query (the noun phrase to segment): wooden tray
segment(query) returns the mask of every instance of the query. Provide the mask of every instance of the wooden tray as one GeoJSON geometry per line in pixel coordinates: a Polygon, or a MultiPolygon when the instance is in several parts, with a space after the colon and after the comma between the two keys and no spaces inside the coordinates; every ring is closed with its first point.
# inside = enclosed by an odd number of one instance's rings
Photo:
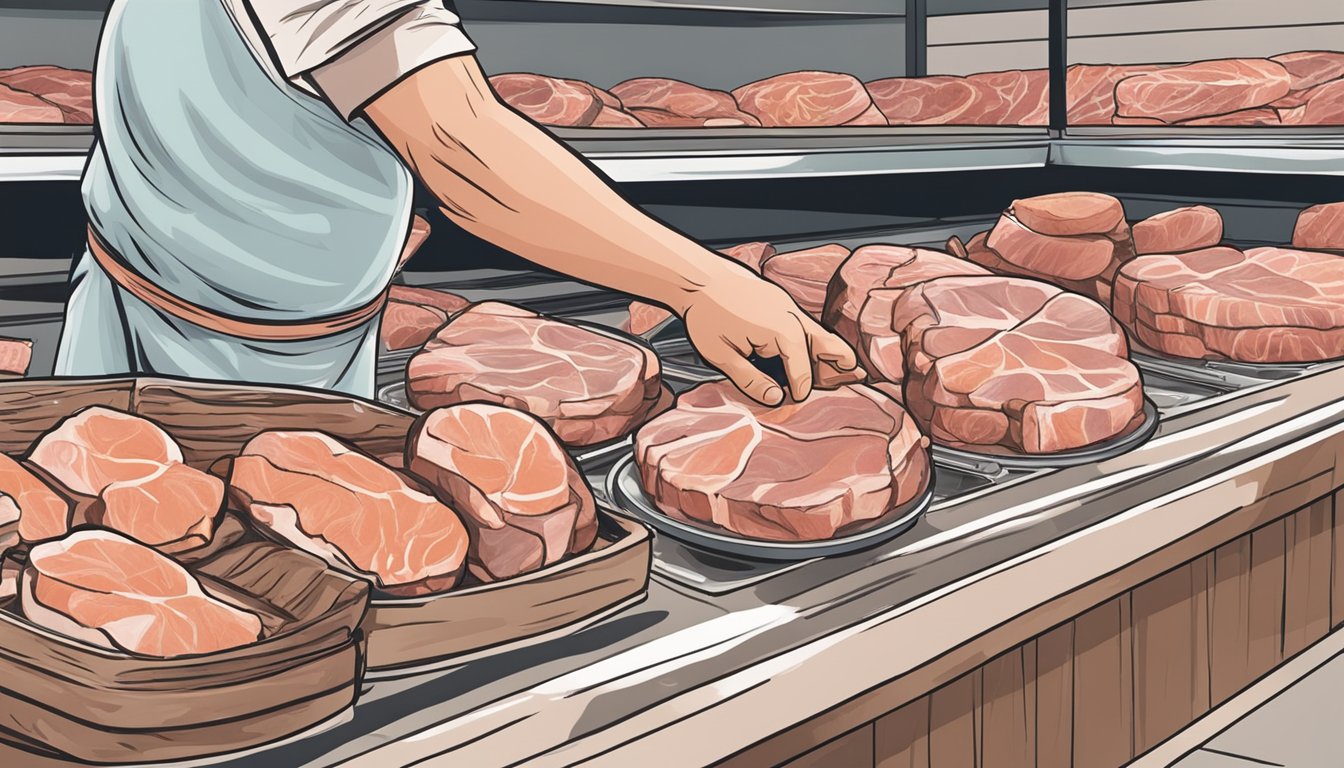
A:
{"type": "MultiPolygon", "coordinates": [[[[369,672],[397,670],[402,674],[468,656],[496,653],[586,622],[640,598],[646,592],[652,559],[651,532],[645,526],[599,511],[599,537],[594,549],[543,570],[501,582],[483,584],[470,582],[446,594],[419,598],[374,598],[363,622],[369,672]]],[[[400,467],[408,433],[415,416],[372,402],[315,390],[237,385],[159,378],[86,381],[58,379],[0,383],[0,424],[10,428],[0,439],[0,452],[22,454],[38,436],[70,412],[91,405],[106,405],[135,413],[158,423],[181,444],[187,463],[206,470],[238,451],[254,434],[267,429],[320,430],[400,467]]]]}

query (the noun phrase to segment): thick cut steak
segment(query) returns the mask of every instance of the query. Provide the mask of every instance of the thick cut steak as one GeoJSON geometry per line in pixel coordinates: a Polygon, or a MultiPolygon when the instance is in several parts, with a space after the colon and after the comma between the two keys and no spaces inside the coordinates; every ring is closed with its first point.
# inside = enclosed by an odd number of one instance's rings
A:
{"type": "Polygon", "coordinates": [[[30,93],[57,106],[64,115],[64,122],[70,124],[92,124],[93,115],[92,72],[66,69],[60,67],[43,65],[17,68],[0,72],[0,83],[16,90],[30,93]]]}
{"type": "Polygon", "coordinates": [[[821,541],[879,524],[887,514],[920,496],[928,486],[931,471],[926,442],[908,414],[894,400],[873,389],[856,385],[816,391],[806,400],[770,408],[753,403],[726,380],[702,384],[678,396],[676,407],[644,426],[636,436],[636,461],[644,490],[663,512],[674,518],[728,530],[749,538],[779,541],[821,541]]]}
{"type": "Polygon", "coordinates": [[[390,290],[389,301],[383,315],[380,336],[384,348],[391,351],[415,348],[422,345],[454,314],[466,308],[471,303],[464,298],[448,292],[433,289],[394,285],[390,290]]]}
{"type": "Polygon", "coordinates": [[[145,656],[166,657],[211,653],[258,642],[263,631],[259,617],[207,594],[199,581],[173,560],[131,540],[109,531],[83,530],[59,540],[40,544],[31,549],[22,577],[20,604],[23,614],[34,623],[61,634],[102,647],[145,656]]]}
{"type": "Polygon", "coordinates": [[[441,501],[461,511],[470,534],[469,570],[482,581],[506,579],[552,565],[568,555],[586,551],[596,539],[596,504],[588,485],[574,463],[545,425],[529,414],[489,404],[475,403],[440,408],[423,415],[412,428],[405,463],[411,471],[428,481],[441,501]]]}
{"type": "Polygon", "coordinates": [[[1112,278],[1118,267],[1134,255],[1133,241],[1120,201],[1107,195],[1072,191],[1014,201],[982,243],[977,237],[966,248],[969,259],[995,272],[1045,280],[1109,304],[1112,278]]]}
{"type": "Polygon", "coordinates": [[[754,116],[766,127],[791,127],[857,125],[887,125],[886,121],[861,82],[851,75],[816,71],[802,71],[779,75],[742,86],[731,93],[742,110],[754,116]]]}
{"type": "Polygon", "coordinates": [[[1207,206],[1192,206],[1179,208],[1156,215],[1132,225],[1132,234],[1135,251],[1139,254],[1164,253],[1175,253],[1211,247],[1221,242],[1223,233],[1223,221],[1218,211],[1207,206]]]}
{"type": "Polygon", "coordinates": [[[1067,117],[1069,125],[1110,125],[1116,112],[1115,89],[1116,83],[1126,77],[1155,71],[1161,68],[1153,65],[1092,65],[1081,64],[1068,67],[1066,81],[1068,105],[1067,117]]]}
{"type": "Polygon", "coordinates": [[[31,451],[29,461],[67,488],[80,495],[97,496],[112,483],[138,480],[156,472],[165,464],[183,462],[182,451],[169,435],[154,423],[142,418],[96,405],[80,411],[64,420],[40,438],[31,451]]]}
{"type": "Polygon", "coordinates": [[[1284,125],[1316,125],[1337,126],[1344,125],[1344,80],[1335,80],[1305,92],[1302,106],[1279,111],[1281,119],[1284,125]]]}
{"type": "Polygon", "coordinates": [[[408,387],[411,403],[422,410],[472,401],[493,402],[531,413],[549,424],[566,444],[573,446],[592,445],[627,435],[643,422],[662,394],[660,365],[653,351],[597,332],[541,316],[523,308],[496,302],[479,303],[452,318],[408,364],[408,387]]]}
{"type": "Polygon", "coordinates": [[[163,464],[154,473],[134,480],[114,482],[105,488],[86,513],[88,522],[124,533],[138,541],[168,553],[184,552],[206,545],[212,538],[216,522],[223,509],[224,483],[219,478],[183,464],[163,464]]]}
{"type": "Polygon", "coordinates": [[[1269,58],[1285,67],[1290,74],[1290,90],[1299,91],[1311,88],[1332,80],[1344,78],[1344,52],[1334,51],[1300,51],[1271,57],[1269,58]]]}
{"type": "Polygon", "coordinates": [[[850,250],[842,245],[833,243],[804,250],[777,254],[764,262],[761,270],[764,277],[785,289],[798,305],[815,318],[820,319],[825,305],[827,287],[839,267],[850,255],[850,250]]]}
{"type": "Polygon", "coordinates": [[[1291,243],[1297,248],[1344,251],[1344,202],[1337,202],[1312,206],[1303,210],[1297,218],[1291,243]]]}
{"type": "MultiPolygon", "coordinates": [[[[636,301],[630,304],[628,318],[621,327],[627,332],[637,335],[645,334],[673,315],[663,307],[636,301]]],[[[771,244],[763,242],[749,242],[718,251],[722,254],[742,264],[758,274],[762,272],[763,263],[777,253],[771,244]]]]}
{"type": "Polygon", "coordinates": [[[631,113],[615,108],[604,105],[590,126],[600,128],[642,128],[646,125],[631,113]]]}
{"type": "Polygon", "coordinates": [[[1282,248],[1256,248],[1243,253],[1232,248],[1218,247],[1187,253],[1142,256],[1125,265],[1116,278],[1114,310],[1116,316],[1143,345],[1171,356],[1201,359],[1226,359],[1254,363],[1291,363],[1314,362],[1344,357],[1344,255],[1282,248]]]}
{"type": "Polygon", "coordinates": [[[903,372],[902,353],[898,335],[889,334],[890,307],[904,291],[925,281],[939,277],[958,275],[988,275],[988,271],[970,262],[936,250],[876,244],[861,247],[837,269],[828,287],[823,322],[854,347],[862,365],[874,381],[900,382],[903,372]]]}
{"type": "Polygon", "coordinates": [[[499,97],[508,104],[536,122],[547,125],[566,127],[584,127],[592,124],[602,110],[604,104],[598,89],[582,82],[526,73],[510,73],[491,76],[489,80],[499,97]]]}
{"type": "Polygon", "coordinates": [[[12,339],[0,337],[0,378],[5,375],[22,376],[26,375],[31,361],[32,351],[32,341],[25,339],[12,339]]]}
{"type": "Polygon", "coordinates": [[[15,89],[0,83],[0,123],[55,124],[64,123],[63,111],[56,105],[27,92],[15,89]]]}
{"type": "Polygon", "coordinates": [[[32,543],[62,536],[68,531],[72,510],[70,502],[63,498],[44,482],[21,464],[8,456],[0,454],[0,530],[16,522],[19,537],[24,541],[32,543]]]}
{"type": "MultiPolygon", "coordinates": [[[[706,89],[674,79],[648,77],[628,80],[613,87],[611,92],[619,98],[626,108],[643,123],[652,127],[703,127],[708,120],[731,121],[739,125],[760,126],[757,119],[739,109],[732,95],[725,92],[706,89]]],[[[728,122],[718,122],[719,126],[728,122]]]]}
{"type": "Polygon", "coordinates": [[[230,494],[259,527],[345,571],[366,578],[384,593],[400,596],[417,596],[445,591],[456,585],[462,573],[468,545],[467,531],[455,511],[412,485],[393,469],[323,433],[274,431],[261,433],[247,443],[232,464],[229,481],[230,494]]]}
{"type": "Polygon", "coordinates": [[[1291,77],[1282,64],[1264,59],[1221,59],[1168,68],[1124,78],[1117,83],[1115,91],[1117,114],[1124,117],[1156,118],[1168,124],[1265,106],[1289,93],[1291,77]]]}
{"type": "Polygon", "coordinates": [[[976,100],[966,114],[966,122],[979,125],[1046,125],[1048,116],[1048,73],[1044,70],[1009,70],[998,72],[979,73],[967,76],[966,80],[977,92],[976,100]]]}
{"type": "Polygon", "coordinates": [[[1144,419],[1142,388],[1138,371],[1127,359],[1128,350],[1124,332],[1107,311],[1091,300],[1038,281],[992,276],[936,278],[905,292],[893,307],[890,325],[901,334],[905,360],[904,402],[935,442],[978,451],[1047,454],[1093,445],[1130,432],[1144,419]]]}
{"type": "Polygon", "coordinates": [[[964,78],[953,76],[931,76],[914,78],[890,78],[869,82],[866,86],[873,100],[891,125],[920,125],[973,124],[973,107],[983,98],[979,90],[964,78]]]}

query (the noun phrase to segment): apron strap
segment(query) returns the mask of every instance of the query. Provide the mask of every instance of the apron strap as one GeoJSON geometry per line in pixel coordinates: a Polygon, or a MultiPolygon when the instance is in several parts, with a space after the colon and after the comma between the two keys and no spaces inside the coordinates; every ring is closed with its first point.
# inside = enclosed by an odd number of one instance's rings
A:
{"type": "MultiPolygon", "coordinates": [[[[256,341],[295,341],[315,339],[333,335],[359,327],[380,314],[388,301],[390,286],[371,302],[345,313],[305,322],[261,321],[232,317],[215,312],[173,295],[135,271],[113,252],[90,226],[88,230],[89,251],[101,268],[115,284],[146,304],[160,312],[203,328],[223,334],[256,341]]],[[[407,240],[399,257],[396,269],[400,270],[429,235],[429,224],[423,219],[415,215],[407,240]]]]}

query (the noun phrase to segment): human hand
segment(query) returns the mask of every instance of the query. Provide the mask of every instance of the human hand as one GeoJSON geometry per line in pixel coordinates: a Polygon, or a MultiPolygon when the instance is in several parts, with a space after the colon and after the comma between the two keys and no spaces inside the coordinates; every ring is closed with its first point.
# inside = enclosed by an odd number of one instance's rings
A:
{"type": "Polygon", "coordinates": [[[831,388],[862,381],[867,374],[858,366],[855,353],[844,340],[819,325],[779,287],[737,267],[728,274],[699,289],[689,297],[683,314],[687,333],[702,358],[722,372],[752,399],[771,406],[782,403],[785,394],[775,382],[747,359],[751,354],[781,358],[793,400],[805,400],[814,387],[831,388]]]}

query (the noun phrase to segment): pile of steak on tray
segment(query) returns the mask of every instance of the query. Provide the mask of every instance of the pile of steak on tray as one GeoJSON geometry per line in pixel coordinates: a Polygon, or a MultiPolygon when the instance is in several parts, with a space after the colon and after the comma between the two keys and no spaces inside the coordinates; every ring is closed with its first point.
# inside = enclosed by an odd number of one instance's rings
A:
{"type": "Polygon", "coordinates": [[[156,656],[208,653],[257,641],[263,633],[255,613],[205,590],[182,565],[237,539],[217,536],[226,508],[237,512],[260,534],[318,557],[333,569],[369,581],[380,594],[390,598],[434,596],[458,585],[467,568],[479,582],[507,579],[544,568],[591,548],[597,536],[596,506],[591,490],[553,433],[532,415],[474,402],[430,412],[413,426],[399,470],[322,432],[273,430],[258,433],[220,468],[228,482],[185,464],[178,443],[153,421],[98,405],[75,412],[41,436],[24,459],[0,456],[0,596],[18,596],[17,608],[29,621],[68,637],[133,654],[156,656]]]}
{"type": "Polygon", "coordinates": [[[927,441],[902,407],[884,394],[862,385],[815,391],[807,400],[770,408],[754,403],[725,380],[700,385],[678,396],[676,406],[644,426],[636,435],[635,457],[643,488],[661,511],[677,519],[755,539],[790,542],[820,541],[878,526],[894,511],[923,495],[929,485],[930,469],[927,441]]]}
{"type": "MultiPolygon", "coordinates": [[[[496,75],[490,79],[502,99],[541,124],[568,127],[637,127],[664,128],[970,125],[985,126],[1045,126],[1048,118],[1048,73],[1043,69],[984,72],[964,76],[890,77],[863,83],[848,74],[816,71],[789,72],[744,85],[728,93],[668,78],[640,77],[617,84],[608,92],[581,81],[527,74],[496,75]]],[[[1232,58],[1177,65],[1141,64],[1075,64],[1067,69],[1068,120],[1071,125],[1282,126],[1344,125],[1344,51],[1299,51],[1266,58],[1232,58]]]]}
{"type": "Polygon", "coordinates": [[[0,71],[0,123],[72,124],[87,125],[93,123],[92,72],[52,66],[28,66],[0,71]]]}
{"type": "Polygon", "coordinates": [[[494,402],[530,413],[545,421],[566,445],[587,446],[627,436],[667,401],[658,359],[651,350],[596,331],[547,318],[517,306],[496,302],[476,304],[454,316],[409,362],[407,389],[412,405],[422,410],[474,401],[494,402]]]}

